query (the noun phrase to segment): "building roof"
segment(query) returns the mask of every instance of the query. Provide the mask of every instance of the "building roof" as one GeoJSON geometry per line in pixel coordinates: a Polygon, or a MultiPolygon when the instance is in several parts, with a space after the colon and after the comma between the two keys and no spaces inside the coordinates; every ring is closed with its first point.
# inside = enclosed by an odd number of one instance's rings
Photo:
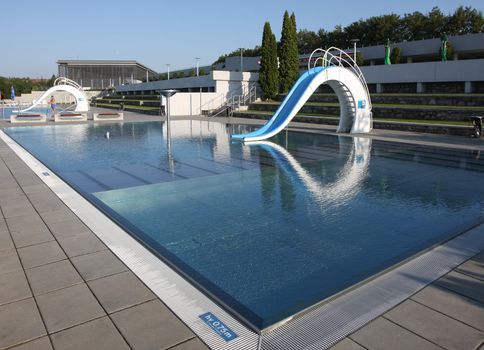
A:
{"type": "Polygon", "coordinates": [[[126,65],[130,66],[134,65],[141,69],[150,71],[151,73],[158,74],[157,72],[142,64],[134,60],[67,60],[59,59],[56,64],[62,64],[76,66],[116,66],[121,65],[126,66],[126,65]]]}

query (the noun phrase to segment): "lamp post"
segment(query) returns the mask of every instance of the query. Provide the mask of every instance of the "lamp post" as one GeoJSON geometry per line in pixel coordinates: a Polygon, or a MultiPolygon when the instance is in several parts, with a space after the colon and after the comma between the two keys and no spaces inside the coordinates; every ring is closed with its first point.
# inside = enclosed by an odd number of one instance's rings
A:
{"type": "Polygon", "coordinates": [[[240,48],[240,71],[243,72],[243,48],[240,48]]]}
{"type": "Polygon", "coordinates": [[[167,68],[167,80],[170,80],[170,68],[171,64],[166,64],[167,68]]]}
{"type": "Polygon", "coordinates": [[[353,58],[356,64],[356,54],[357,52],[356,47],[357,43],[361,40],[359,39],[351,39],[350,42],[353,43],[354,48],[353,52],[354,50],[353,54],[354,52],[354,56],[353,58]]]}
{"type": "Polygon", "coordinates": [[[174,163],[172,153],[170,122],[170,98],[175,94],[179,91],[178,90],[170,89],[166,90],[161,90],[160,93],[160,97],[162,94],[166,99],[166,120],[167,130],[167,153],[170,171],[173,173],[174,171],[174,163]]]}
{"type": "Polygon", "coordinates": [[[195,57],[196,61],[196,75],[198,78],[199,74],[199,62],[200,58],[199,57],[195,57]]]}

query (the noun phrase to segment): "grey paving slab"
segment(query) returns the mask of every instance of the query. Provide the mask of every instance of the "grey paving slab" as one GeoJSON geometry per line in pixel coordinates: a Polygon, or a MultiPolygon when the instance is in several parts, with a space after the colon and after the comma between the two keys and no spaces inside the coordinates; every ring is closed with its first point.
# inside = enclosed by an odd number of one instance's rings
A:
{"type": "Polygon", "coordinates": [[[72,262],[83,278],[87,281],[119,273],[127,270],[127,268],[109,249],[97,252],[71,258],[72,262]]]}
{"type": "Polygon", "coordinates": [[[15,247],[11,238],[10,232],[8,230],[3,218],[0,218],[0,250],[12,249],[15,247]]]}
{"type": "Polygon", "coordinates": [[[367,349],[363,347],[354,341],[348,338],[346,338],[336,344],[329,349],[331,350],[363,350],[367,349]]]}
{"type": "Polygon", "coordinates": [[[455,271],[452,271],[446,275],[442,278],[435,282],[439,285],[454,291],[458,293],[478,301],[484,304],[484,282],[482,281],[455,271]]]}
{"type": "Polygon", "coordinates": [[[197,338],[192,338],[194,339],[189,340],[171,348],[169,349],[172,350],[210,350],[201,340],[197,338]]]}
{"type": "Polygon", "coordinates": [[[55,240],[54,238],[38,214],[30,215],[8,218],[6,220],[13,239],[17,248],[37,244],[55,240]]]}
{"type": "MultiPolygon", "coordinates": [[[[15,197],[24,195],[24,193],[22,189],[16,184],[15,185],[11,184],[13,185],[5,188],[0,188],[0,198],[7,200],[7,199],[11,197],[15,197]]],[[[2,181],[1,177],[0,180],[1,181],[2,181]]]]}
{"type": "Polygon", "coordinates": [[[459,266],[456,270],[457,271],[461,273],[465,274],[474,278],[481,279],[479,280],[484,281],[484,261],[476,260],[468,260],[467,262],[459,266]]]}
{"type": "Polygon", "coordinates": [[[65,252],[69,257],[73,257],[77,256],[91,253],[107,249],[107,247],[91,232],[83,232],[71,237],[63,238],[58,240],[59,244],[61,245],[65,252]]]}
{"type": "Polygon", "coordinates": [[[16,197],[12,197],[7,201],[1,204],[0,204],[3,214],[5,218],[9,218],[28,215],[35,215],[36,212],[31,204],[27,199],[27,197],[23,196],[18,196],[16,197]]]}
{"type": "Polygon", "coordinates": [[[88,284],[96,297],[108,313],[110,313],[124,309],[128,307],[152,300],[157,298],[130,270],[119,274],[97,279],[87,283],[88,284]]]}
{"type": "Polygon", "coordinates": [[[456,293],[445,288],[440,287],[436,284],[432,284],[413,296],[412,299],[416,301],[453,318],[459,320],[484,332],[484,304],[456,293]]]}
{"type": "Polygon", "coordinates": [[[171,311],[158,300],[154,300],[112,314],[111,317],[132,348],[138,350],[168,348],[190,339],[195,335],[180,321],[171,313],[171,311]]]}
{"type": "Polygon", "coordinates": [[[66,256],[57,242],[54,241],[26,247],[18,249],[18,253],[22,261],[24,268],[30,268],[47,264],[66,259],[66,256]]]}
{"type": "Polygon", "coordinates": [[[350,336],[350,338],[363,346],[363,347],[374,350],[388,350],[386,349],[399,350],[417,349],[428,350],[441,350],[440,347],[427,340],[412,333],[406,329],[387,320],[381,317],[379,317],[355,333],[350,336]]]}
{"type": "Polygon", "coordinates": [[[37,339],[21,345],[11,348],[11,350],[51,350],[53,349],[51,345],[50,341],[48,337],[42,337],[37,339]]]}
{"type": "Polygon", "coordinates": [[[83,282],[83,280],[77,272],[69,260],[63,260],[50,264],[44,265],[26,270],[25,272],[30,283],[34,295],[37,295],[68,287],[83,282]]]}
{"type": "Polygon", "coordinates": [[[131,349],[129,347],[111,321],[108,317],[103,317],[54,334],[52,336],[52,341],[56,350],[84,350],[88,349],[93,350],[97,349],[102,350],[116,350],[131,349]]]}
{"type": "Polygon", "coordinates": [[[8,273],[0,274],[0,305],[28,298],[32,296],[27,280],[23,271],[22,270],[19,270],[8,273]]]}
{"type": "Polygon", "coordinates": [[[18,257],[17,253],[15,249],[7,249],[3,250],[0,250],[0,274],[6,273],[18,270],[22,270],[22,266],[18,257]]]}
{"type": "Polygon", "coordinates": [[[385,314],[385,317],[401,326],[426,339],[447,349],[453,349],[457,350],[468,349],[474,349],[481,343],[484,338],[484,333],[451,318],[443,314],[421,305],[411,300],[407,300],[392,310],[385,314]]]}
{"type": "Polygon", "coordinates": [[[49,333],[56,332],[91,320],[105,315],[105,313],[90,291],[85,284],[80,284],[74,286],[44,294],[37,296],[36,299],[49,333]]]}
{"type": "Polygon", "coordinates": [[[66,214],[64,209],[54,211],[41,214],[46,223],[53,234],[57,239],[60,239],[74,236],[81,233],[90,232],[89,228],[85,225],[72,213],[66,214]]]}
{"type": "Polygon", "coordinates": [[[472,260],[475,260],[479,261],[484,262],[484,251],[481,252],[473,257],[472,260]]]}
{"type": "Polygon", "coordinates": [[[0,306],[0,349],[27,342],[45,335],[47,335],[39,313],[34,301],[32,297],[28,299],[0,306]]]}
{"type": "Polygon", "coordinates": [[[22,189],[26,194],[42,193],[47,192],[51,192],[50,188],[46,185],[43,182],[42,184],[38,184],[26,186],[23,186],[22,189]]]}
{"type": "Polygon", "coordinates": [[[56,210],[62,209],[64,207],[64,203],[52,192],[40,192],[28,194],[28,197],[37,211],[41,213],[56,210]]]}

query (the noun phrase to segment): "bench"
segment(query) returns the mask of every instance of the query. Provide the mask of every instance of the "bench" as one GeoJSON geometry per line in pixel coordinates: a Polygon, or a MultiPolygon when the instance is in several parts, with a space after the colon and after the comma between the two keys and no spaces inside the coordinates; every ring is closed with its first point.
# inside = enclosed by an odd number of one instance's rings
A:
{"type": "Polygon", "coordinates": [[[104,121],[119,120],[123,120],[124,118],[124,114],[121,112],[104,112],[102,113],[94,113],[93,116],[93,120],[96,121],[104,121]]]}
{"type": "Polygon", "coordinates": [[[46,115],[44,114],[32,114],[28,113],[30,114],[21,114],[11,115],[10,118],[10,122],[13,123],[19,123],[40,122],[46,122],[46,115]]]}
{"type": "Polygon", "coordinates": [[[55,122],[72,122],[83,121],[87,121],[87,114],[81,113],[61,113],[59,114],[55,114],[54,119],[55,122]]]}

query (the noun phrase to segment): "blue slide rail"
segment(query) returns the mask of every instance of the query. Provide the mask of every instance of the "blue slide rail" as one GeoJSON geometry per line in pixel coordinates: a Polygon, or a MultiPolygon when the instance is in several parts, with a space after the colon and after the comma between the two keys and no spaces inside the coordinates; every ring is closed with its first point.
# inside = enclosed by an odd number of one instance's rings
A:
{"type": "Polygon", "coordinates": [[[232,139],[243,141],[253,141],[260,140],[271,137],[279,132],[281,128],[285,127],[298,111],[294,111],[295,108],[299,108],[298,103],[311,84],[314,78],[321,72],[330,67],[322,67],[318,66],[311,69],[302,74],[293,86],[271,119],[262,127],[252,132],[245,134],[236,134],[232,135],[232,139]]]}

